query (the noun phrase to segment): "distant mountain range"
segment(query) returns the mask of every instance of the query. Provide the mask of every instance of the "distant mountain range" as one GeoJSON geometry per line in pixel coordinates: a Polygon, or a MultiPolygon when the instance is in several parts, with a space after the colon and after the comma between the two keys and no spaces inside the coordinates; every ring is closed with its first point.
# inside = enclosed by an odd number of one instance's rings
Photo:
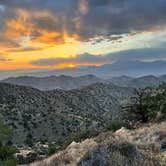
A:
{"type": "Polygon", "coordinates": [[[33,77],[27,76],[17,77],[13,77],[3,80],[2,82],[18,85],[21,85],[36,88],[40,90],[45,90],[62,89],[67,90],[74,89],[78,89],[83,87],[86,86],[96,83],[104,82],[105,81],[93,75],[87,75],[78,77],[74,77],[62,75],[59,76],[55,76],[43,77],[33,77]]]}
{"type": "Polygon", "coordinates": [[[155,87],[159,85],[164,82],[166,82],[166,75],[163,75],[158,77],[151,75],[147,75],[149,76],[145,76],[136,78],[128,77],[129,76],[114,77],[108,80],[110,82],[118,86],[127,87],[141,88],[150,87],[155,87]]]}
{"type": "Polygon", "coordinates": [[[151,75],[140,77],[135,78],[127,76],[113,77],[109,79],[102,79],[93,75],[87,75],[78,77],[74,77],[62,75],[58,76],[40,77],[25,76],[8,78],[2,81],[0,82],[13,84],[15,85],[19,85],[36,88],[37,89],[47,91],[58,89],[68,90],[75,89],[80,89],[86,86],[91,85],[97,83],[111,83],[118,86],[125,87],[141,88],[150,87],[155,87],[162,83],[162,82],[166,82],[166,75],[163,75],[158,77],[151,75]]]}
{"type": "Polygon", "coordinates": [[[26,70],[4,71],[0,71],[0,77],[1,81],[2,79],[14,76],[14,77],[18,76],[22,76],[27,75],[25,76],[45,77],[59,75],[66,75],[76,77],[91,74],[101,78],[107,79],[111,77],[116,77],[124,75],[127,75],[131,77],[139,77],[149,75],[154,75],[158,76],[161,75],[166,74],[166,61],[162,60],[164,61],[145,62],[141,61],[119,61],[112,64],[107,64],[99,66],[89,66],[70,68],[59,69],[51,70],[45,69],[39,70],[41,69],[35,70],[26,70]]]}

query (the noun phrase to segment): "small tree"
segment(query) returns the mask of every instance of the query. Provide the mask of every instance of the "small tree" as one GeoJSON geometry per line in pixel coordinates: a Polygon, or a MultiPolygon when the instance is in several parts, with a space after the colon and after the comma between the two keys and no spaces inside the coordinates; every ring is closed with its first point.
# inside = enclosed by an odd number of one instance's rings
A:
{"type": "Polygon", "coordinates": [[[125,120],[134,121],[132,122],[138,121],[144,123],[148,122],[150,120],[155,120],[157,116],[158,115],[162,115],[163,119],[166,117],[166,84],[163,84],[156,88],[151,89],[149,88],[135,90],[135,94],[134,97],[131,98],[131,100],[130,104],[126,105],[123,107],[122,107],[124,114],[124,116],[125,120]]]}
{"type": "Polygon", "coordinates": [[[9,138],[11,134],[11,130],[4,124],[2,123],[4,122],[0,121],[0,165],[7,166],[15,166],[17,165],[16,160],[14,157],[14,154],[16,150],[12,147],[6,144],[8,142],[8,138],[9,138]]]}
{"type": "Polygon", "coordinates": [[[126,105],[121,109],[123,110],[125,119],[130,120],[128,121],[132,120],[135,121],[139,121],[143,123],[146,123],[149,119],[149,112],[147,108],[148,106],[148,101],[151,93],[151,89],[137,89],[135,90],[135,94],[132,98],[131,96],[131,102],[127,105],[126,105]]]}
{"type": "Polygon", "coordinates": [[[7,140],[11,134],[11,130],[1,121],[3,120],[0,120],[0,141],[3,142],[7,140]]]}

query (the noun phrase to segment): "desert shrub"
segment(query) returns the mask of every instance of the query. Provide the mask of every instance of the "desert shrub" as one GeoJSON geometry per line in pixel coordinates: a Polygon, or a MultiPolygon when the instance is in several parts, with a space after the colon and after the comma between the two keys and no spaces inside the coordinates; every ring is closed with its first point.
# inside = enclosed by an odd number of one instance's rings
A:
{"type": "Polygon", "coordinates": [[[106,130],[109,130],[114,132],[119,129],[123,127],[125,124],[123,122],[117,121],[113,121],[108,125],[106,126],[106,130]]]}
{"type": "Polygon", "coordinates": [[[88,130],[83,130],[79,132],[71,134],[68,139],[64,142],[59,143],[59,144],[61,147],[61,149],[63,149],[67,147],[68,145],[74,141],[76,142],[80,142],[86,139],[94,137],[98,135],[99,133],[97,131],[93,131],[86,129],[88,130]]]}
{"type": "Polygon", "coordinates": [[[108,162],[110,166],[141,166],[139,165],[144,166],[160,166],[160,163],[155,160],[154,160],[150,158],[143,158],[145,157],[139,158],[135,158],[137,157],[130,158],[123,155],[120,152],[116,151],[118,152],[114,152],[111,154],[110,155],[108,159],[108,162]]]}
{"type": "Polygon", "coordinates": [[[78,133],[73,136],[73,140],[76,142],[79,142],[89,137],[91,136],[89,135],[91,135],[89,130],[84,130],[78,133]]]}
{"type": "Polygon", "coordinates": [[[111,166],[141,166],[139,165],[146,166],[160,166],[159,162],[147,156],[146,156],[137,150],[136,146],[128,142],[113,142],[107,145],[101,145],[88,152],[81,160],[78,165],[79,166],[85,165],[86,166],[106,166],[110,165],[111,166]]]}
{"type": "Polygon", "coordinates": [[[48,155],[52,155],[53,154],[59,150],[60,150],[61,146],[62,145],[56,144],[50,144],[49,147],[48,151],[48,155]]]}
{"type": "Polygon", "coordinates": [[[33,146],[33,138],[31,134],[29,132],[26,137],[25,144],[31,147],[33,146]]]}
{"type": "Polygon", "coordinates": [[[94,149],[87,152],[78,164],[78,166],[108,166],[108,162],[107,159],[108,155],[108,151],[107,146],[103,145],[101,145],[99,146],[94,148],[94,149]]]}
{"type": "Polygon", "coordinates": [[[118,152],[122,155],[128,157],[140,156],[139,155],[139,154],[136,149],[136,147],[132,144],[128,142],[121,142],[119,143],[111,143],[109,146],[110,153],[111,152],[118,152]]]}

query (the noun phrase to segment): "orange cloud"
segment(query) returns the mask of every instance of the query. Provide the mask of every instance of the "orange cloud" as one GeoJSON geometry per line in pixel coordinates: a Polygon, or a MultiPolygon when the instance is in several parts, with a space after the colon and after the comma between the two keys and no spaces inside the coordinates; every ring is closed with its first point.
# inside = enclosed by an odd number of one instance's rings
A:
{"type": "Polygon", "coordinates": [[[37,68],[36,69],[41,67],[35,67],[35,66],[24,63],[15,63],[17,62],[13,63],[12,61],[10,62],[0,62],[0,70],[9,69],[7,70],[14,69],[24,69],[33,68],[31,69],[35,68],[33,69],[37,68]]]}
{"type": "Polygon", "coordinates": [[[40,33],[39,37],[37,37],[33,39],[32,38],[32,42],[39,43],[52,44],[50,45],[55,44],[64,44],[64,39],[62,37],[61,33],[57,32],[49,32],[45,30],[38,30],[39,35],[40,33]]]}
{"type": "Polygon", "coordinates": [[[24,21],[20,18],[16,19],[18,20],[9,20],[6,24],[6,29],[4,33],[4,36],[8,38],[15,38],[15,39],[20,37],[23,36],[27,36],[32,34],[33,25],[29,24],[31,23],[23,22],[24,21]]]}
{"type": "Polygon", "coordinates": [[[70,42],[82,40],[81,36],[76,33],[69,33],[67,29],[66,27],[65,29],[65,22],[63,26],[63,18],[62,20],[58,19],[55,15],[49,11],[45,10],[40,11],[32,10],[20,9],[16,8],[15,11],[15,17],[6,20],[5,28],[4,30],[0,32],[0,39],[1,39],[1,35],[5,40],[0,41],[0,49],[10,53],[15,52],[31,51],[39,49],[46,49],[49,47],[54,47],[60,45],[65,45],[70,42]]]}
{"type": "MultiPolygon", "coordinates": [[[[33,11],[22,10],[18,9],[16,13],[17,13],[16,18],[7,20],[5,30],[0,34],[5,38],[16,42],[21,43],[23,37],[29,36],[30,37],[32,42],[35,43],[41,43],[49,45],[50,44],[62,44],[64,43],[63,34],[59,29],[59,31],[55,29],[50,30],[49,31],[49,25],[43,25],[44,26],[48,26],[48,27],[42,27],[42,25],[42,24],[47,23],[45,24],[50,23],[46,20],[49,20],[52,27],[56,26],[57,20],[55,16],[51,13],[48,11],[33,11]],[[39,20],[41,21],[41,27],[40,25],[40,21],[38,24],[34,21],[39,20]]],[[[6,45],[8,44],[7,42],[6,45]]]]}

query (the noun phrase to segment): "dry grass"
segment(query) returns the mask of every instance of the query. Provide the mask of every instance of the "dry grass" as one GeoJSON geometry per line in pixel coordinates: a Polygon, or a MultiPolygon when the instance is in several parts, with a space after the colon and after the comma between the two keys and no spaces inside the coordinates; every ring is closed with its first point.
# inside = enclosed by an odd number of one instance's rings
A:
{"type": "Polygon", "coordinates": [[[30,166],[62,166],[66,165],[71,166],[77,166],[77,165],[79,162],[87,152],[97,146],[97,143],[92,139],[88,139],[80,143],[76,143],[74,142],[69,145],[66,149],[66,150],[60,152],[42,161],[37,162],[27,165],[30,166]]]}
{"type": "Polygon", "coordinates": [[[88,139],[80,143],[74,143],[74,142],[70,145],[64,150],[42,161],[33,163],[28,165],[29,166],[84,166],[84,164],[87,166],[94,166],[93,162],[97,163],[100,166],[107,166],[107,165],[114,166],[141,166],[139,165],[146,166],[166,166],[166,152],[161,152],[161,145],[162,141],[166,138],[166,122],[163,122],[159,124],[149,124],[145,126],[138,129],[132,130],[128,130],[123,128],[114,133],[110,132],[102,133],[94,139],[88,139]],[[98,162],[100,157],[102,161],[107,160],[106,165],[100,163],[98,162]]]}

